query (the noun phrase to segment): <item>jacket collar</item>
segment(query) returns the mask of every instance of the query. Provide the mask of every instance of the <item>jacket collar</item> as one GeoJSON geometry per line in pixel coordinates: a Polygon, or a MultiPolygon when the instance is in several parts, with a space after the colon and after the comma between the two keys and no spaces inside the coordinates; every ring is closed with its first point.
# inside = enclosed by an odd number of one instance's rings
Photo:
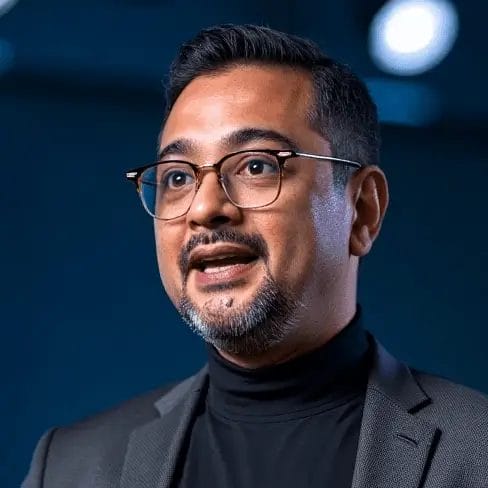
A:
{"type": "MultiPolygon", "coordinates": [[[[367,488],[373,486],[395,486],[399,488],[416,488],[420,486],[428,460],[440,434],[438,428],[413,415],[431,401],[416,381],[407,365],[394,358],[368,331],[368,338],[373,349],[373,360],[367,386],[352,488],[367,488]]],[[[121,488],[169,488],[172,481],[180,472],[181,466],[178,462],[189,435],[198,405],[204,400],[208,384],[208,367],[206,364],[198,373],[182,382],[154,403],[160,417],[135,429],[129,439],[121,480],[121,488]]]]}

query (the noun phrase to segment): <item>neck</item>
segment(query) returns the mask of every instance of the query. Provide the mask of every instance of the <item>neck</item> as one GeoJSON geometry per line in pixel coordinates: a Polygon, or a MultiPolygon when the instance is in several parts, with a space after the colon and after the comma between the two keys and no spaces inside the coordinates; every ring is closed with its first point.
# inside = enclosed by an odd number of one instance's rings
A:
{"type": "Polygon", "coordinates": [[[363,391],[367,382],[370,357],[370,343],[367,332],[363,325],[361,308],[358,304],[357,315],[330,342],[307,353],[283,363],[261,368],[244,368],[227,361],[214,346],[207,344],[208,357],[209,387],[207,401],[212,410],[234,419],[267,418],[274,416],[293,415],[309,410],[323,409],[324,405],[333,406],[363,391]]]}

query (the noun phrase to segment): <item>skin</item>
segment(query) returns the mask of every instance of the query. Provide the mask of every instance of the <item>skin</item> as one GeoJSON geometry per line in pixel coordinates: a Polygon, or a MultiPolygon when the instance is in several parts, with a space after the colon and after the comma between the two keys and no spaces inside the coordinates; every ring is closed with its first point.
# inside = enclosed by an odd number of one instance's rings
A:
{"type": "MultiPolygon", "coordinates": [[[[332,181],[332,163],[300,158],[287,162],[280,197],[272,205],[258,209],[239,209],[229,201],[220,186],[215,172],[209,171],[204,174],[201,185],[187,214],[171,221],[154,220],[158,264],[164,288],[172,302],[176,305],[185,286],[187,294],[196,306],[222,315],[234,306],[246,306],[266,274],[261,262],[246,275],[243,283],[233,289],[209,293],[199,289],[191,275],[185,285],[178,265],[181,250],[192,236],[223,227],[232,228],[243,233],[259,233],[265,240],[269,249],[268,271],[275,280],[293,292],[301,301],[296,327],[283,341],[260,355],[246,356],[219,351],[223,357],[242,367],[255,368],[284,362],[325,344],[350,322],[356,311],[358,259],[369,252],[379,232],[388,203],[388,189],[385,175],[379,167],[371,165],[355,172],[349,181],[345,194],[335,191],[332,181]]],[[[227,153],[248,148],[286,149],[281,142],[263,139],[232,147],[225,143],[226,136],[242,128],[271,129],[295,141],[302,151],[322,155],[331,155],[329,142],[310,127],[306,115],[312,101],[312,83],[308,73],[290,68],[261,65],[240,65],[212,75],[196,77],[183,91],[177,100],[160,135],[160,149],[181,138],[192,140],[191,151],[166,155],[164,159],[184,159],[200,165],[215,162],[227,153]]]]}

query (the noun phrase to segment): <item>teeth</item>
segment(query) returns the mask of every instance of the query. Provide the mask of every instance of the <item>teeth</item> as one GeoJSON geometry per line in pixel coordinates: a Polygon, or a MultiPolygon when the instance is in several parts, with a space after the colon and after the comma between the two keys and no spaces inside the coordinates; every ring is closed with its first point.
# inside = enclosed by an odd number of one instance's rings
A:
{"type": "Polygon", "coordinates": [[[230,265],[226,265],[222,266],[216,265],[212,265],[208,266],[203,269],[203,272],[208,274],[221,272],[233,267],[237,265],[238,264],[232,264],[230,265]]]}
{"type": "Polygon", "coordinates": [[[252,257],[244,257],[237,255],[225,255],[227,256],[217,257],[200,261],[196,267],[201,271],[211,273],[219,272],[240,264],[246,264],[256,259],[252,257]]]}

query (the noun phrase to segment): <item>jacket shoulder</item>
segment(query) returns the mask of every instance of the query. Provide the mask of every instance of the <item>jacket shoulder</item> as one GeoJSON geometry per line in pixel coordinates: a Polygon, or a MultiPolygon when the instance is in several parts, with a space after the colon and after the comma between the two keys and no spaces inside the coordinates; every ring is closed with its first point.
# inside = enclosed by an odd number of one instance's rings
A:
{"type": "Polygon", "coordinates": [[[425,372],[414,368],[410,368],[413,376],[419,385],[432,400],[432,405],[436,405],[440,409],[444,410],[448,409],[452,411],[468,417],[476,417],[483,413],[483,419],[488,423],[488,395],[482,392],[456,382],[446,377],[425,372]]]}
{"type": "Polygon", "coordinates": [[[180,383],[176,382],[152,390],[126,400],[109,409],[82,419],[71,425],[55,428],[53,436],[53,440],[59,447],[65,439],[68,444],[76,440],[78,445],[85,439],[89,445],[100,445],[113,439],[122,440],[122,437],[127,437],[133,429],[158,417],[158,413],[153,404],[180,383]]]}
{"type": "Polygon", "coordinates": [[[160,416],[153,403],[171,391],[182,382],[175,382],[132,398],[96,415],[90,416],[71,425],[50,429],[40,440],[33,455],[29,472],[22,486],[26,488],[42,486],[63,487],[66,479],[73,480],[71,486],[112,486],[112,481],[120,475],[126,448],[131,432],[139,426],[151,421],[160,416]]]}
{"type": "Polygon", "coordinates": [[[119,403],[112,407],[99,413],[83,418],[75,423],[61,429],[76,430],[84,430],[88,429],[119,426],[123,425],[136,426],[140,423],[150,420],[156,413],[154,408],[154,404],[158,399],[171,391],[179,383],[172,383],[146,392],[119,403]]]}

